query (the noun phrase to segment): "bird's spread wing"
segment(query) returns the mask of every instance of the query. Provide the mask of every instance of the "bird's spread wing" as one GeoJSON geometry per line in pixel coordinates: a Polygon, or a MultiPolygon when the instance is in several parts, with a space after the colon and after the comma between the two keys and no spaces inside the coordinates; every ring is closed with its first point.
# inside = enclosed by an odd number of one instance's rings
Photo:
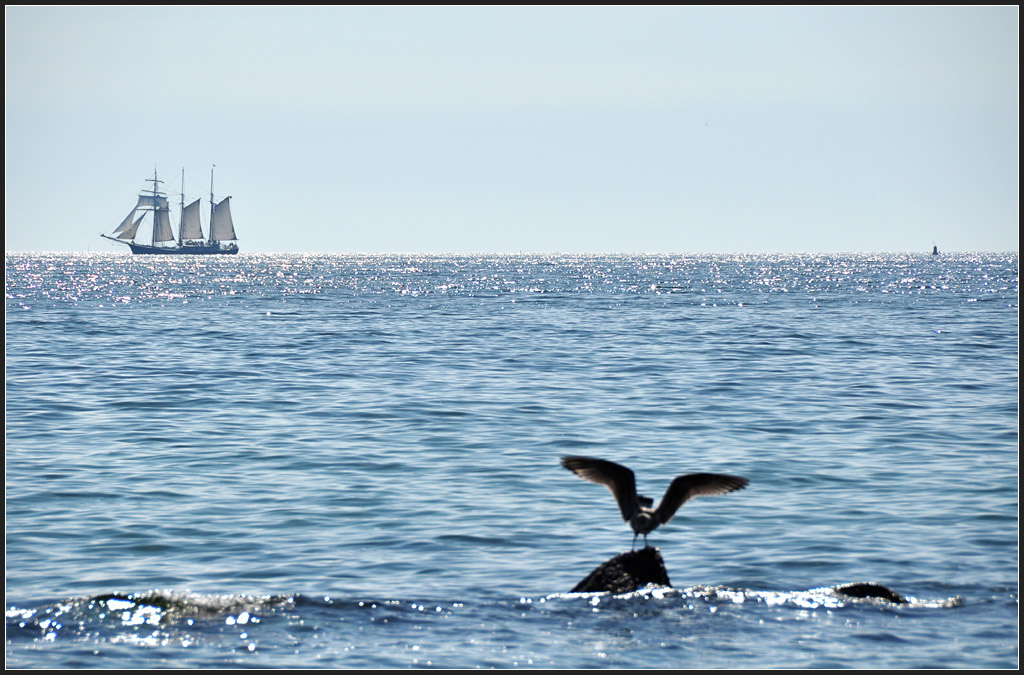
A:
{"type": "Polygon", "coordinates": [[[568,456],[561,459],[562,466],[582,478],[608,487],[617,501],[624,520],[628,521],[637,513],[637,499],[634,473],[628,468],[609,461],[586,457],[568,456]]]}
{"type": "Polygon", "coordinates": [[[665,524],[669,522],[680,507],[687,501],[695,497],[723,494],[744,488],[749,483],[747,479],[735,476],[715,474],[699,473],[676,477],[670,485],[656,511],[657,516],[661,524],[665,524]]]}

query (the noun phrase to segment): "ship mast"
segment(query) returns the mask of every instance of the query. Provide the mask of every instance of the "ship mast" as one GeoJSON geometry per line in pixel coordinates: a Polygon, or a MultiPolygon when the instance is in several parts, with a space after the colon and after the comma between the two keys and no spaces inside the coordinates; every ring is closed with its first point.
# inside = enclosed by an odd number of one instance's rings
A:
{"type": "Polygon", "coordinates": [[[182,172],[182,184],[180,200],[180,211],[179,230],[178,245],[180,248],[183,244],[182,235],[184,228],[184,166],[182,172]]]}
{"type": "Polygon", "coordinates": [[[213,221],[215,209],[214,188],[213,177],[215,165],[211,165],[210,205],[211,211],[209,231],[207,242],[208,246],[213,244],[213,221]]]}
{"type": "Polygon", "coordinates": [[[156,214],[157,210],[156,201],[156,197],[160,194],[158,190],[158,184],[162,182],[157,179],[157,169],[155,164],[154,167],[154,179],[146,179],[154,184],[151,191],[154,196],[153,219],[152,245],[156,247],[157,239],[157,229],[158,231],[156,214]]]}

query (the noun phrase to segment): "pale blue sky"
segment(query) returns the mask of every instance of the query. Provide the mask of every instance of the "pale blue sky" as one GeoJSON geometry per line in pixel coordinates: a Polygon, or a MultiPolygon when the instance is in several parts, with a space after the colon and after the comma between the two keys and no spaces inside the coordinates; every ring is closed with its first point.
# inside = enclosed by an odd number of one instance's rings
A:
{"type": "Polygon", "coordinates": [[[5,13],[5,250],[120,251],[124,248],[98,237],[119,225],[156,165],[170,192],[178,191],[184,166],[189,197],[208,193],[210,165],[217,164],[217,194],[233,194],[232,209],[243,252],[847,252],[953,250],[1019,250],[1019,9],[1015,7],[303,7],[6,7],[5,13]]]}

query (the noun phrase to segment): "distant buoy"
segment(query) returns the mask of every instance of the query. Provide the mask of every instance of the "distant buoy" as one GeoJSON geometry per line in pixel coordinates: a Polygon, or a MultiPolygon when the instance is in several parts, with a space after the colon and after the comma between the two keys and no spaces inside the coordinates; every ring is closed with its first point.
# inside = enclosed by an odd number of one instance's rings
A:
{"type": "Polygon", "coordinates": [[[939,251],[938,250],[937,245],[933,245],[933,248],[932,255],[938,255],[939,251]]]}

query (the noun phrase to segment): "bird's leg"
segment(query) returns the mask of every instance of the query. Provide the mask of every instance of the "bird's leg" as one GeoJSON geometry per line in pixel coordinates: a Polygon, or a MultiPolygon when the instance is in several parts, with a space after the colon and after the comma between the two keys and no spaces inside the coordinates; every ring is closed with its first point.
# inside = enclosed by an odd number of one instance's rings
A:
{"type": "Polygon", "coordinates": [[[638,532],[634,532],[634,536],[633,538],[631,547],[631,551],[635,550],[635,544],[638,532]]]}
{"type": "Polygon", "coordinates": [[[643,534],[644,542],[644,546],[645,550],[648,546],[647,541],[647,534],[645,533],[643,534]]]}

